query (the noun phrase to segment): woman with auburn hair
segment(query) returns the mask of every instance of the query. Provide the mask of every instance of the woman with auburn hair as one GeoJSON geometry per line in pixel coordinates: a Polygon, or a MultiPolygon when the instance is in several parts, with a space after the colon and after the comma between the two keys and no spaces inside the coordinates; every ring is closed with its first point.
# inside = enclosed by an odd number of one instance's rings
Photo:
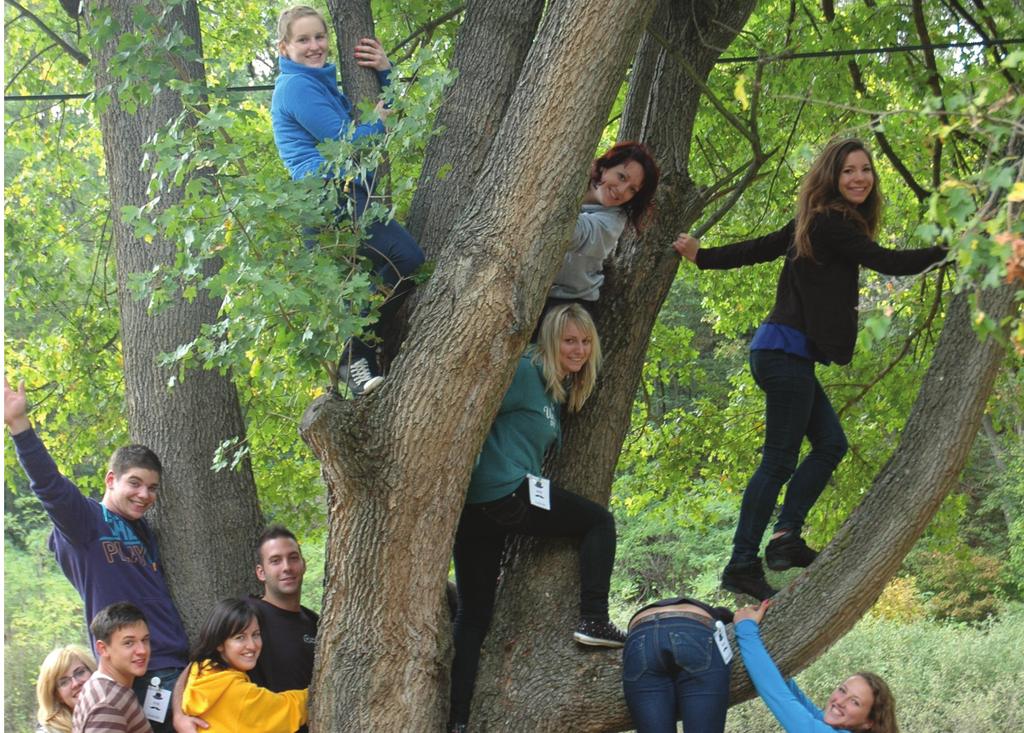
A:
{"type": "Polygon", "coordinates": [[[859,271],[862,266],[887,275],[913,275],[945,259],[946,249],[937,246],[910,250],[888,250],[875,243],[881,221],[882,195],[870,152],[858,139],[834,140],[822,151],[801,184],[796,218],[778,231],[759,238],[715,248],[701,248],[699,241],[685,232],[673,243],[677,253],[702,269],[728,269],[785,258],[778,281],[774,307],[757,330],[750,345],[750,368],[756,382],[765,395],[765,434],[761,462],[744,491],[731,558],[722,575],[722,588],[763,600],[777,592],[767,582],[759,554],[761,542],[782,486],[788,481],[783,507],[764,555],[769,568],[776,570],[809,566],[818,555],[800,536],[806,517],[849,447],[839,419],[815,374],[815,362],[845,364],[851,361],[857,333],[859,271]],[[803,436],[807,436],[812,449],[797,465],[803,436]]]}
{"type": "MultiPolygon", "coordinates": [[[[337,68],[328,62],[329,38],[326,21],[319,11],[307,5],[297,5],[284,10],[278,20],[279,75],[276,80],[271,105],[272,128],[277,149],[293,180],[317,175],[325,179],[325,200],[336,220],[351,216],[359,221],[364,239],[357,251],[371,262],[376,279],[375,285],[388,295],[381,307],[378,322],[370,327],[366,338],[353,337],[345,346],[338,372],[355,396],[367,394],[383,383],[374,345],[381,337],[413,285],[410,275],[424,263],[424,256],[417,242],[397,221],[361,221],[374,193],[374,173],[340,184],[346,172],[330,169],[318,146],[325,141],[350,136],[352,140],[386,132],[382,121],[353,125],[351,103],[338,89],[337,68]]],[[[362,38],[354,48],[357,64],[375,71],[382,87],[388,85],[391,65],[380,42],[373,38],[362,38]]],[[[388,112],[380,101],[376,109],[383,119],[388,112]]],[[[306,234],[314,234],[317,230],[305,228],[306,234]]]]}
{"type": "Polygon", "coordinates": [[[652,206],[660,175],[658,167],[646,145],[634,142],[622,142],[613,146],[592,162],[588,185],[571,243],[562,267],[556,275],[545,304],[544,313],[558,305],[573,302],[586,306],[597,300],[604,280],[603,264],[614,250],[627,224],[638,232],[642,230],[644,221],[652,206]]]}
{"type": "Polygon", "coordinates": [[[453,549],[458,599],[454,628],[455,657],[452,665],[450,731],[466,731],[481,647],[492,617],[502,555],[509,535],[580,538],[580,619],[573,636],[579,644],[621,648],[625,637],[608,619],[608,596],[616,542],[614,517],[605,507],[541,478],[543,459],[548,449],[561,439],[560,414],[563,404],[569,412],[578,412],[593,391],[602,356],[593,320],[579,304],[554,307],[543,320],[538,341],[519,360],[514,378],[502,401],[473,470],[453,549]]]}
{"type": "Polygon", "coordinates": [[[96,670],[96,664],[91,653],[83,646],[71,644],[54,649],[43,659],[36,684],[38,733],[72,733],[72,714],[83,685],[96,670]]]}
{"type": "Polygon", "coordinates": [[[898,733],[894,696],[885,681],[874,673],[863,671],[855,673],[839,684],[831,694],[824,709],[819,708],[805,696],[793,678],[785,681],[766,650],[760,637],[759,626],[771,601],[762,601],[761,605],[742,608],[734,613],[736,639],[748,674],[760,697],[787,733],[831,733],[838,731],[881,733],[898,733]]]}
{"type": "Polygon", "coordinates": [[[273,692],[252,682],[247,673],[255,667],[262,649],[262,639],[259,621],[255,607],[245,599],[226,599],[217,603],[204,623],[192,653],[182,700],[182,710],[186,715],[201,718],[207,725],[208,733],[232,733],[237,730],[252,733],[293,733],[307,722],[307,689],[273,692]]]}

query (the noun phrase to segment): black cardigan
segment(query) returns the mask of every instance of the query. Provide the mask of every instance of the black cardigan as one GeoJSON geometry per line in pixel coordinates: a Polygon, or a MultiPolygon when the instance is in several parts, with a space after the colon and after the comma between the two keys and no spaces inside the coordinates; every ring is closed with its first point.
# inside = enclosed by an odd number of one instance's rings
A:
{"type": "Polygon", "coordinates": [[[728,269],[775,260],[785,254],[786,258],[778,281],[775,304],[765,321],[790,326],[805,333],[815,349],[824,359],[841,364],[850,363],[857,334],[859,266],[863,266],[881,273],[894,276],[917,274],[945,258],[946,250],[938,246],[909,250],[890,250],[880,246],[836,210],[814,215],[810,229],[810,238],[814,257],[795,258],[795,221],[791,221],[781,229],[763,237],[715,248],[697,250],[696,264],[701,269],[728,269]]]}

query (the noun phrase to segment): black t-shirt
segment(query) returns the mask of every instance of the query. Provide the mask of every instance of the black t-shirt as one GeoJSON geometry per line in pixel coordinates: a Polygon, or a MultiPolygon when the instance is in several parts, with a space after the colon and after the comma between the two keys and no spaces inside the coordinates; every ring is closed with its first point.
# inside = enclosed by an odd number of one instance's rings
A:
{"type": "Polygon", "coordinates": [[[252,603],[259,613],[263,645],[256,667],[248,673],[253,682],[274,692],[306,688],[311,684],[317,628],[319,616],[303,606],[298,613],[282,609],[262,599],[253,598],[252,603]]]}

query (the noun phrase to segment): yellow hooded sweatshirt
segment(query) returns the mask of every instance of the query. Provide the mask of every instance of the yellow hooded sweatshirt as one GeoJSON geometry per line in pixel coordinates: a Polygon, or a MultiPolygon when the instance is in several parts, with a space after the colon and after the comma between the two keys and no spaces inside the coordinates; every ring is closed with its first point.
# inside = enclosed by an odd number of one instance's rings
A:
{"type": "Polygon", "coordinates": [[[203,661],[201,669],[197,663],[190,665],[188,677],[182,700],[182,709],[186,714],[202,718],[210,726],[205,733],[293,733],[307,721],[307,690],[292,690],[276,693],[252,683],[244,672],[232,668],[221,669],[203,661]]]}

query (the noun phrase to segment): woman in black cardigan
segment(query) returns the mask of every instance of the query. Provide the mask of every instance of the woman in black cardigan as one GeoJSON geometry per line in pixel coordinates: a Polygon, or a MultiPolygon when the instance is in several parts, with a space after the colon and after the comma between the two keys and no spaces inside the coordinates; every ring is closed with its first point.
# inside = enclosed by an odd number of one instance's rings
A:
{"type": "Polygon", "coordinates": [[[882,196],[870,153],[860,141],[852,139],[831,142],[820,154],[801,184],[796,218],[780,230],[760,238],[711,249],[700,248],[698,239],[682,233],[673,244],[677,253],[703,269],[729,269],[786,257],[778,282],[775,305],[750,342],[750,367],[755,380],[766,396],[766,422],[762,461],[745,489],[730,561],[722,575],[723,589],[748,594],[762,600],[777,592],[766,581],[759,554],[760,544],[782,485],[789,481],[783,507],[764,556],[772,570],[809,566],[817,555],[800,536],[805,519],[848,447],[839,419],[814,373],[815,362],[849,364],[856,339],[859,266],[890,275],[916,275],[945,258],[946,249],[935,247],[899,251],[885,249],[875,242],[881,218],[882,196]],[[812,449],[797,466],[802,437],[807,436],[812,449]]]}

